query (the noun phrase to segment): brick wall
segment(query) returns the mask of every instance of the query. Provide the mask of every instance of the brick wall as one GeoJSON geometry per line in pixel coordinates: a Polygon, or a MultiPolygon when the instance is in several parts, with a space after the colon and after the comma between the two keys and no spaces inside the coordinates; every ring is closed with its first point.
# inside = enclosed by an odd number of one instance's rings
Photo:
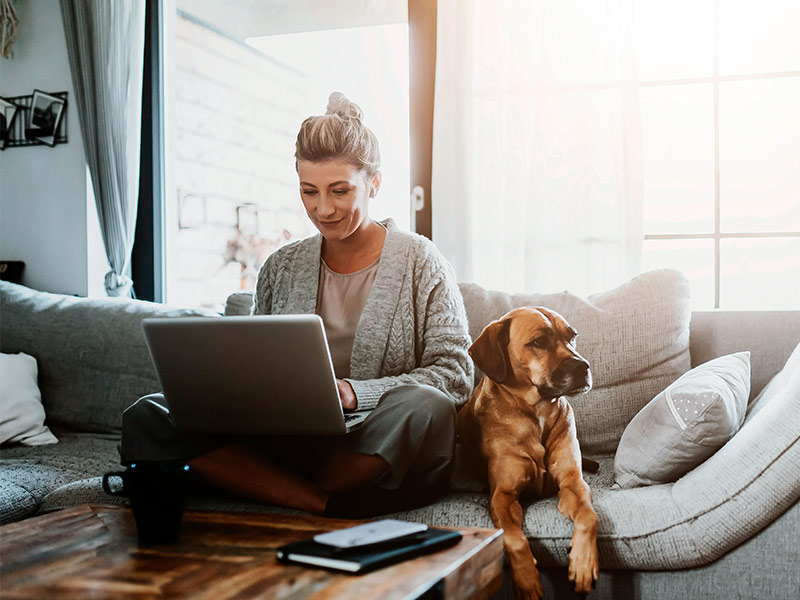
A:
{"type": "Polygon", "coordinates": [[[298,111],[306,102],[305,75],[178,13],[176,20],[170,88],[172,105],[170,166],[173,184],[166,201],[173,202],[174,217],[167,231],[168,270],[167,299],[171,304],[220,308],[228,294],[239,289],[252,289],[257,268],[271,251],[288,241],[308,236],[313,229],[301,207],[293,158],[295,134],[306,115],[298,111]]]}

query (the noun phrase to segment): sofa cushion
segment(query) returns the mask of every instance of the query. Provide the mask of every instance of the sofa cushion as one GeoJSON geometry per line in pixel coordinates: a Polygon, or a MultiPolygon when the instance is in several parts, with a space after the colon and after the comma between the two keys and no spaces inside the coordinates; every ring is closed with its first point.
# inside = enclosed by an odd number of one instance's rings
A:
{"type": "Polygon", "coordinates": [[[0,518],[0,522],[8,522],[29,516],[37,511],[46,496],[60,487],[91,476],[96,476],[119,468],[118,437],[113,435],[59,432],[59,444],[33,447],[17,446],[3,448],[0,452],[0,518]]]}
{"type": "Polygon", "coordinates": [[[140,326],[144,317],[215,316],[211,311],[173,308],[153,303],[120,298],[90,299],[42,292],[0,281],[0,351],[7,353],[23,352],[36,358],[39,368],[39,384],[48,424],[66,427],[81,431],[120,432],[122,411],[139,397],[160,389],[140,326]]]}
{"type": "Polygon", "coordinates": [[[624,431],[616,453],[614,467],[616,484],[624,488],[634,487],[675,481],[712,455],[738,431],[744,421],[750,387],[750,352],[740,352],[715,359],[698,366],[684,374],[646,405],[634,418],[624,431]]]}
{"type": "Polygon", "coordinates": [[[583,299],[567,292],[555,294],[511,294],[486,290],[474,284],[460,284],[469,321],[470,334],[474,340],[487,324],[517,307],[539,305],[551,308],[562,314],[579,333],[576,349],[591,363],[594,385],[589,393],[571,399],[581,448],[584,453],[593,455],[613,453],[626,425],[652,398],[690,368],[689,331],[690,315],[688,282],[683,274],[674,270],[658,270],[639,275],[616,289],[583,299]]]}
{"type": "Polygon", "coordinates": [[[16,482],[7,480],[3,477],[0,477],[0,525],[17,521],[36,514],[38,507],[38,503],[35,497],[22,485],[16,482]]]}

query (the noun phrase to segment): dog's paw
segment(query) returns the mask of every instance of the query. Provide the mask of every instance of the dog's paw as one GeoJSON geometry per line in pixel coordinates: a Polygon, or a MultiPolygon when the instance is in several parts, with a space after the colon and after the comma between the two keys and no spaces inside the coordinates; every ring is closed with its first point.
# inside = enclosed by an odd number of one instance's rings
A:
{"type": "Polygon", "coordinates": [[[542,600],[543,596],[543,591],[539,577],[537,575],[536,580],[532,582],[526,582],[521,585],[515,583],[515,595],[518,600],[542,600]]]}
{"type": "Polygon", "coordinates": [[[589,593],[593,590],[599,575],[599,561],[596,547],[592,544],[581,544],[580,547],[570,548],[568,575],[569,581],[574,584],[576,593],[585,595],[589,593]]]}

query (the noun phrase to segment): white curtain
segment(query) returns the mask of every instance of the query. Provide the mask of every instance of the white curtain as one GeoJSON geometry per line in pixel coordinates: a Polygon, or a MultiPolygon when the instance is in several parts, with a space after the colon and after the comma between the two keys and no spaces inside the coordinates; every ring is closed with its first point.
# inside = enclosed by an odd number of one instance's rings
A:
{"type": "Polygon", "coordinates": [[[132,284],[129,274],[138,203],[145,12],[144,0],[61,0],[62,17],[75,93],[75,103],[80,119],[87,164],[90,171],[104,245],[111,269],[105,276],[105,289],[108,296],[130,296],[132,284]]]}
{"type": "Polygon", "coordinates": [[[433,240],[453,264],[460,281],[473,281],[493,290],[550,292],[566,289],[581,295],[607,289],[638,273],[642,233],[642,168],[637,76],[633,42],[633,0],[584,1],[580,0],[439,0],[433,144],[433,240]]]}

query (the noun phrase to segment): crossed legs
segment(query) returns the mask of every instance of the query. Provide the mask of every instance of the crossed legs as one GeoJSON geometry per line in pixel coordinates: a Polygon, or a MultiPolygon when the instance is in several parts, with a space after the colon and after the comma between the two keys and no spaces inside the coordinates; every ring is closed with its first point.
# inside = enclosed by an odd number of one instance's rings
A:
{"type": "Polygon", "coordinates": [[[258,447],[207,436],[185,436],[176,431],[163,395],[153,394],[141,398],[124,412],[121,451],[122,462],[186,460],[195,472],[214,486],[251,499],[322,514],[332,494],[342,494],[337,503],[353,501],[350,491],[362,496],[362,490],[378,483],[387,489],[381,501],[394,499],[390,492],[410,481],[432,486],[448,478],[455,437],[456,414],[451,400],[440,391],[426,385],[403,385],[388,391],[361,429],[346,436],[340,444],[325,444],[312,450],[305,441],[293,443],[290,448],[277,436],[271,444],[277,454],[258,447]],[[289,466],[299,458],[302,469],[289,466]]]}
{"type": "Polygon", "coordinates": [[[329,455],[315,474],[309,479],[269,459],[265,454],[245,445],[236,444],[224,446],[188,461],[194,471],[214,486],[250,499],[323,515],[331,493],[351,491],[370,486],[389,470],[389,464],[379,456],[336,450],[329,455]]]}

